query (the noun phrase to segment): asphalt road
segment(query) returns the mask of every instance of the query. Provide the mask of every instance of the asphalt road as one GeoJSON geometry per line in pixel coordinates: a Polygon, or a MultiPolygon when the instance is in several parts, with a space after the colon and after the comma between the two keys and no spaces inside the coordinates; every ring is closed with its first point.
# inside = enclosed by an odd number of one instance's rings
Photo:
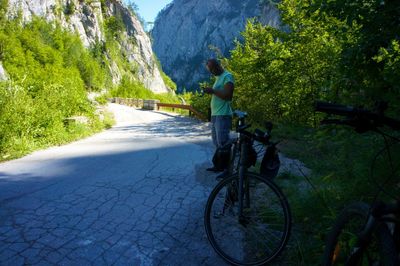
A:
{"type": "Polygon", "coordinates": [[[209,165],[213,149],[210,138],[208,124],[191,119],[157,112],[137,110],[123,106],[112,104],[108,107],[116,114],[117,124],[111,129],[77,142],[36,152],[20,159],[0,164],[0,265],[194,265],[225,265],[212,249],[206,238],[203,225],[203,211],[208,194],[216,183],[215,178],[204,170],[209,165]]]}

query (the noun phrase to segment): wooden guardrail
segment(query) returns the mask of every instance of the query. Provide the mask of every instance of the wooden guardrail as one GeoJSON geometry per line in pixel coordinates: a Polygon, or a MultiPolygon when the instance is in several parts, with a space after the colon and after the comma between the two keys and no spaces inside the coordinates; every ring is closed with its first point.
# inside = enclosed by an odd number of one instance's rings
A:
{"type": "Polygon", "coordinates": [[[173,112],[175,108],[180,109],[188,110],[189,112],[189,116],[191,116],[193,115],[200,119],[204,121],[208,121],[207,117],[205,115],[198,111],[194,109],[191,105],[177,104],[161,103],[157,103],[157,110],[159,110],[161,106],[162,107],[172,108],[173,112]]]}
{"type": "Polygon", "coordinates": [[[157,107],[157,103],[159,103],[159,100],[150,99],[148,100],[144,99],[124,98],[115,97],[108,100],[111,101],[109,102],[125,105],[132,107],[145,109],[150,110],[155,110],[157,107]]]}
{"type": "Polygon", "coordinates": [[[140,108],[150,110],[160,110],[160,107],[165,107],[170,108],[174,111],[175,107],[177,109],[181,109],[188,110],[189,112],[189,116],[195,115],[193,116],[195,116],[201,120],[205,121],[209,121],[208,117],[207,116],[193,108],[192,106],[183,104],[160,103],[159,100],[148,100],[138,99],[128,98],[124,98],[114,97],[116,98],[112,98],[108,99],[110,102],[129,106],[137,108],[140,108]]]}

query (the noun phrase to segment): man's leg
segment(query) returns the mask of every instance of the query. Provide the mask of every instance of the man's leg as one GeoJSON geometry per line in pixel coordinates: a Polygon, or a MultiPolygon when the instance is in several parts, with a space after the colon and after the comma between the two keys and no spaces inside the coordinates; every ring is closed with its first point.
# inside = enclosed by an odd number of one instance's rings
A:
{"type": "MultiPolygon", "coordinates": [[[[215,121],[214,125],[215,133],[216,150],[217,149],[227,144],[230,138],[230,132],[232,120],[231,116],[215,116],[215,121]]],[[[207,169],[207,170],[216,172],[225,170],[223,165],[224,165],[223,161],[225,161],[222,151],[219,151],[218,155],[216,151],[214,156],[219,156],[215,159],[219,162],[223,164],[221,165],[214,165],[214,167],[210,168],[207,169]]],[[[214,162],[214,157],[213,160],[214,162]]]]}
{"type": "Polygon", "coordinates": [[[216,116],[211,116],[211,135],[214,146],[216,147],[218,146],[217,142],[216,129],[216,116]]]}
{"type": "MultiPolygon", "coordinates": [[[[211,119],[211,127],[212,139],[214,144],[216,148],[217,149],[227,143],[229,139],[229,135],[231,126],[231,120],[232,120],[230,116],[212,116],[211,119]]],[[[224,169],[220,169],[214,165],[213,167],[207,168],[208,171],[212,171],[217,172],[221,171],[224,169]]]]}
{"type": "Polygon", "coordinates": [[[217,148],[222,146],[224,145],[229,141],[230,137],[230,132],[232,121],[232,117],[230,116],[216,116],[215,127],[215,129],[217,148]]]}

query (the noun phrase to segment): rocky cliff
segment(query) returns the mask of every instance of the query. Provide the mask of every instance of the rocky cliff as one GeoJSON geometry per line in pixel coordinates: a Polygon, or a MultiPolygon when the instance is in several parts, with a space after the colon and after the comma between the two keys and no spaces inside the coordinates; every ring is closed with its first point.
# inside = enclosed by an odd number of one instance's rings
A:
{"type": "Polygon", "coordinates": [[[234,42],[235,38],[240,38],[240,32],[244,30],[247,19],[255,17],[261,22],[275,27],[279,26],[280,22],[279,13],[276,7],[268,1],[252,0],[175,0],[159,13],[152,31],[153,43],[153,48],[162,64],[164,70],[177,84],[180,90],[183,88],[190,90],[196,89],[198,82],[208,77],[204,67],[205,60],[210,57],[216,57],[219,52],[224,56],[228,56],[230,51],[234,46],[234,42]]]}
{"type": "Polygon", "coordinates": [[[1,62],[0,63],[0,81],[8,80],[8,75],[3,66],[1,62]]]}
{"type": "Polygon", "coordinates": [[[123,55],[134,71],[125,68],[110,59],[110,71],[112,75],[113,82],[118,85],[123,75],[130,75],[132,79],[140,80],[148,89],[154,92],[159,93],[171,91],[166,86],[162,78],[152,51],[151,42],[138,19],[124,6],[120,0],[8,0],[8,17],[21,16],[23,21],[29,21],[34,16],[44,17],[49,21],[56,21],[66,28],[74,32],[78,33],[84,45],[88,48],[100,43],[106,43],[106,37],[104,27],[104,21],[108,18],[113,17],[117,17],[121,19],[124,25],[124,30],[116,40],[119,46],[119,50],[123,55]]]}

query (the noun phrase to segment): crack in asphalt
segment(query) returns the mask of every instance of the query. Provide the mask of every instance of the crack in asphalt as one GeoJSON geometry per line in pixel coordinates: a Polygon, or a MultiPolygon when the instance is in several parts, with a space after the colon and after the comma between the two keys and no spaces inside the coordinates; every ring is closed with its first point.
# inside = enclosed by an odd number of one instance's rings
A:
{"type": "Polygon", "coordinates": [[[112,134],[120,132],[131,141],[138,136],[143,144],[144,136],[150,140],[154,138],[169,139],[174,142],[178,141],[183,151],[176,153],[171,150],[156,150],[149,156],[145,166],[139,165],[134,171],[118,169],[120,174],[117,178],[107,177],[92,179],[83,175],[73,184],[62,179],[56,182],[3,199],[0,203],[3,210],[0,214],[0,265],[145,265],[225,265],[210,246],[203,230],[203,208],[212,186],[205,186],[197,181],[194,164],[202,157],[201,163],[207,160],[204,145],[196,141],[196,136],[204,136],[204,128],[196,129],[197,122],[191,119],[169,117],[158,124],[149,125],[144,123],[134,127],[118,127],[111,129],[112,134]],[[183,134],[179,132],[179,125],[185,125],[183,134]],[[186,159],[184,164],[175,161],[186,159]],[[174,163],[164,161],[173,159],[174,163]],[[174,125],[172,130],[169,122],[174,125]],[[193,149],[195,141],[197,148],[193,149]]]}

